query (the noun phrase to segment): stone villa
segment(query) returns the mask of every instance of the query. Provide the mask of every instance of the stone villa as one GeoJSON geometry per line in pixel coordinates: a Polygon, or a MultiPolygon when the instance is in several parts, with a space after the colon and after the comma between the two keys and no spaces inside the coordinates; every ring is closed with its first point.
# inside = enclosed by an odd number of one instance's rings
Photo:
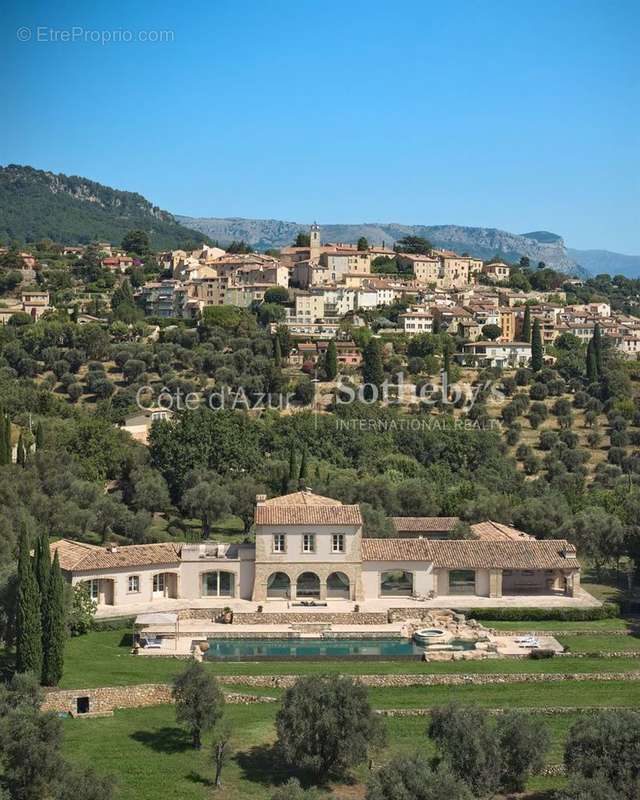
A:
{"type": "Polygon", "coordinates": [[[442,539],[455,526],[456,518],[394,518],[395,537],[383,539],[363,538],[360,506],[343,504],[336,500],[305,491],[271,499],[258,495],[255,518],[255,544],[169,543],[102,547],[63,539],[51,544],[52,553],[57,551],[64,574],[74,584],[85,581],[99,606],[134,606],[166,599],[202,601],[239,600],[258,602],[316,600],[341,600],[355,602],[396,598],[441,599],[445,605],[455,604],[455,597],[462,595],[500,599],[508,595],[541,595],[575,597],[579,590],[580,567],[574,546],[563,540],[538,540],[508,526],[488,521],[471,527],[475,539],[442,539]]]}

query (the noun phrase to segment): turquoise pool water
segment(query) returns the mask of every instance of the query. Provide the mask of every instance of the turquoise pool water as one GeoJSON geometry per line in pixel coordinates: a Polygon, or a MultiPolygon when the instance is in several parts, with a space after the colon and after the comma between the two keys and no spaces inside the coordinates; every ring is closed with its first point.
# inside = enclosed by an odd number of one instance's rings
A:
{"type": "Polygon", "coordinates": [[[389,639],[309,639],[289,638],[287,639],[209,639],[209,648],[204,655],[205,660],[225,659],[229,660],[242,659],[313,657],[337,658],[346,657],[377,657],[418,656],[423,653],[423,648],[410,640],[401,638],[389,639]]]}

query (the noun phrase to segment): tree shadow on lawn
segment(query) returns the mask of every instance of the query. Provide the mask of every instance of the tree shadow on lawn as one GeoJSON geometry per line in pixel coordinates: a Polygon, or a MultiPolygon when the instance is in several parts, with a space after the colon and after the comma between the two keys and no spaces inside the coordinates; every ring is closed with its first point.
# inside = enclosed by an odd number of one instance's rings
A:
{"type": "MultiPolygon", "coordinates": [[[[239,751],[235,753],[234,758],[241,770],[243,779],[270,788],[274,788],[286,782],[293,777],[299,780],[303,788],[316,787],[329,790],[331,782],[329,777],[319,782],[318,776],[307,770],[297,770],[287,766],[283,761],[276,745],[272,744],[255,745],[247,751],[239,751]]],[[[355,783],[352,775],[342,779],[344,784],[355,783]]]]}
{"type": "Polygon", "coordinates": [[[194,783],[202,785],[208,788],[213,788],[214,784],[214,781],[206,777],[195,771],[192,771],[186,775],[186,779],[194,783]]]}
{"type": "Polygon", "coordinates": [[[189,750],[193,750],[193,746],[191,738],[185,730],[177,727],[170,727],[166,726],[156,730],[150,731],[136,731],[131,734],[130,738],[157,752],[168,754],[180,753],[189,750]]]}

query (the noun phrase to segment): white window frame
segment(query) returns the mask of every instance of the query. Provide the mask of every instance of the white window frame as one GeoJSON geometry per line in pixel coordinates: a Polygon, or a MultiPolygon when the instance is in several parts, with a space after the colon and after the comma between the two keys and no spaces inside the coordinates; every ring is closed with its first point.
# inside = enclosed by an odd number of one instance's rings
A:
{"type": "Polygon", "coordinates": [[[91,579],[88,581],[89,587],[89,594],[92,601],[99,602],[100,596],[100,579],[91,579]]]}
{"type": "Polygon", "coordinates": [[[308,554],[315,553],[315,534],[311,533],[304,533],[302,541],[302,552],[308,554]]]}
{"type": "Polygon", "coordinates": [[[166,587],[166,578],[165,573],[158,573],[153,576],[153,581],[152,585],[154,595],[164,594],[166,587]]]}
{"type": "Polygon", "coordinates": [[[127,593],[131,594],[134,593],[140,593],[140,575],[129,575],[127,581],[127,593]],[[133,584],[134,588],[131,588],[133,584]]]}
{"type": "Polygon", "coordinates": [[[337,554],[345,552],[345,534],[341,533],[333,533],[332,536],[332,553],[337,554]]]}
{"type": "Polygon", "coordinates": [[[286,535],[282,533],[273,534],[273,538],[272,542],[273,546],[273,553],[286,553],[286,535]]]}

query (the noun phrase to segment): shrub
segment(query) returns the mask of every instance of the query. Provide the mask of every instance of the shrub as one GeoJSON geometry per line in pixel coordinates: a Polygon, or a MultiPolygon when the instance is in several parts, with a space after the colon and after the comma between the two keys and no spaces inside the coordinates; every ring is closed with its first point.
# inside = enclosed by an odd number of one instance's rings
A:
{"type": "Polygon", "coordinates": [[[538,445],[541,450],[550,451],[555,445],[559,441],[559,437],[558,432],[547,430],[541,432],[538,445]]]}
{"type": "Polygon", "coordinates": [[[541,383],[535,383],[531,386],[529,395],[531,400],[536,400],[540,401],[545,399],[548,395],[548,391],[546,385],[541,383]]]}
{"type": "Polygon", "coordinates": [[[530,652],[529,657],[533,660],[541,660],[553,658],[555,654],[554,650],[550,649],[541,648],[535,649],[530,652]]]}

